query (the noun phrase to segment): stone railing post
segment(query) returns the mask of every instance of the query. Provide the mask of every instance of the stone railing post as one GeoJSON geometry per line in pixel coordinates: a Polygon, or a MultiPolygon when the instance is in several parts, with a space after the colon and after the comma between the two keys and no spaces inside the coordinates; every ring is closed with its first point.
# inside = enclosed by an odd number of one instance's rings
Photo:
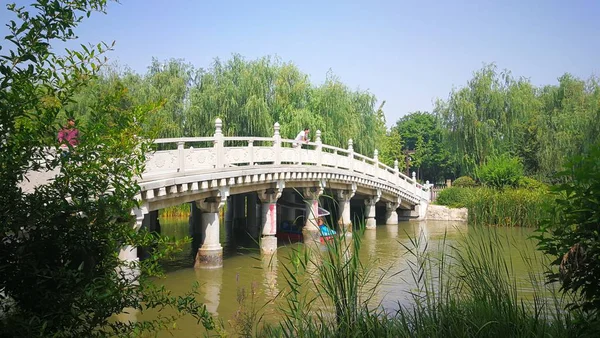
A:
{"type": "Polygon", "coordinates": [[[280,129],[280,125],[277,121],[274,124],[274,134],[273,138],[274,140],[273,144],[274,160],[274,164],[276,165],[280,165],[281,163],[281,155],[280,157],[281,149],[281,142],[280,129]]]}
{"type": "Polygon", "coordinates": [[[393,168],[394,174],[394,178],[393,182],[397,184],[398,185],[400,185],[399,167],[399,162],[396,158],[394,161],[394,170],[393,168]]]}
{"type": "Polygon", "coordinates": [[[378,173],[379,166],[378,151],[376,148],[374,151],[374,162],[375,170],[374,175],[379,176],[378,173]]]}
{"type": "Polygon", "coordinates": [[[354,167],[353,162],[354,164],[354,158],[353,141],[354,140],[350,139],[348,141],[348,161],[349,161],[348,165],[348,169],[351,171],[353,171],[354,167]]]}
{"type": "Polygon", "coordinates": [[[222,120],[218,117],[215,122],[214,147],[216,162],[216,168],[223,168],[225,165],[224,147],[224,143],[222,129],[222,120]]]}
{"type": "Polygon", "coordinates": [[[249,162],[249,166],[253,166],[254,164],[254,148],[253,144],[254,140],[252,139],[251,138],[248,142],[248,150],[249,162]]]}
{"type": "Polygon", "coordinates": [[[316,139],[315,144],[316,142],[316,147],[315,151],[317,152],[316,155],[316,164],[317,166],[321,166],[322,164],[322,147],[321,132],[322,131],[318,130],[316,132],[316,139]]]}
{"type": "Polygon", "coordinates": [[[180,173],[185,171],[185,163],[184,148],[185,142],[181,141],[179,142],[177,142],[178,156],[178,172],[180,172],[180,173]]]}

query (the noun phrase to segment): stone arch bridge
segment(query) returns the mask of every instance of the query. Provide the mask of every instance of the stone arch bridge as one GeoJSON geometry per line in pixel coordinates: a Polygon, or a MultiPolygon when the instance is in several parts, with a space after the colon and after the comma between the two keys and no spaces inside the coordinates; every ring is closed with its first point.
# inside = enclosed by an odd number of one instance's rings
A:
{"type": "MultiPolygon", "coordinates": [[[[303,236],[318,234],[316,219],[320,203],[326,203],[332,210],[334,223],[351,230],[351,209],[356,210],[365,218],[366,229],[375,229],[376,219],[387,224],[397,224],[400,218],[423,218],[430,199],[429,185],[421,186],[416,180],[401,173],[396,162],[393,168],[379,162],[376,149],[373,159],[354,152],[351,139],[346,150],[321,143],[321,131],[316,131],[316,141],[298,144],[293,140],[281,139],[278,122],[274,124],[273,137],[225,137],[222,132],[222,120],[216,119],[214,136],[206,137],[160,139],[155,141],[156,149],[148,158],[145,171],[140,181],[140,208],[135,210],[138,227],[145,226],[151,230],[156,227],[158,210],[184,203],[191,203],[190,230],[193,237],[198,238],[195,267],[207,268],[222,266],[222,247],[220,241],[219,209],[226,205],[225,223],[245,218],[245,230],[256,238],[260,238],[261,250],[266,253],[275,252],[277,245],[277,233],[282,221],[292,222],[300,218],[303,236]],[[298,205],[306,210],[298,215],[298,205]]],[[[134,259],[138,256],[136,248],[128,248],[120,253],[123,259],[134,259]]]]}

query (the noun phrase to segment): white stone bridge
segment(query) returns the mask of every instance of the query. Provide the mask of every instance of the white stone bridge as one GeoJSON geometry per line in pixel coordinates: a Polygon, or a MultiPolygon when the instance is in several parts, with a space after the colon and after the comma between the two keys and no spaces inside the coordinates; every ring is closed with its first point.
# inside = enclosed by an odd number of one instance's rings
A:
{"type": "MultiPolygon", "coordinates": [[[[400,217],[423,218],[430,199],[429,186],[422,186],[414,179],[400,173],[397,164],[392,168],[378,161],[377,149],[373,159],[354,152],[351,139],[345,149],[322,144],[320,131],[316,132],[316,140],[294,147],[295,140],[282,139],[279,133],[279,124],[275,123],[273,137],[225,137],[222,133],[222,122],[217,118],[213,137],[159,139],[155,141],[157,150],[149,155],[145,171],[141,180],[140,209],[135,211],[139,227],[143,224],[152,230],[155,226],[159,209],[191,202],[190,232],[199,238],[196,267],[222,267],[222,249],[219,239],[219,210],[226,204],[225,223],[244,219],[246,231],[257,238],[261,237],[262,252],[271,253],[277,248],[277,231],[281,221],[302,220],[304,236],[318,234],[316,222],[320,202],[337,201],[328,204],[338,224],[351,230],[351,206],[363,212],[367,229],[375,229],[376,217],[388,224],[397,224],[400,217]],[[298,217],[294,205],[306,206],[298,217]]],[[[135,250],[131,250],[129,256],[135,256],[135,250]]]]}

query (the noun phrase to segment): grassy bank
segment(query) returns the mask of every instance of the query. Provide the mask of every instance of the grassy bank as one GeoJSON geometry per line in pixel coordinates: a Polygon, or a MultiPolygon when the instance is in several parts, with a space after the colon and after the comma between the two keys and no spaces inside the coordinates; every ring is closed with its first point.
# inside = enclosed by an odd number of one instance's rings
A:
{"type": "Polygon", "coordinates": [[[435,204],[445,205],[451,207],[465,207],[469,209],[469,224],[491,226],[504,226],[511,227],[515,226],[532,227],[538,227],[541,220],[550,216],[548,209],[549,204],[552,203],[552,196],[544,189],[509,189],[501,190],[481,187],[473,188],[451,187],[440,192],[435,204]]]}

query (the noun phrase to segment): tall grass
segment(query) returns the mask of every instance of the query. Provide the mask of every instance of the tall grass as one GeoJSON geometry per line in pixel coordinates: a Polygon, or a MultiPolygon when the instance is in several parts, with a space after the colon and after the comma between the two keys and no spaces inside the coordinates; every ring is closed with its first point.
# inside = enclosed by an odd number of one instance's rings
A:
{"type": "Polygon", "coordinates": [[[451,187],[440,192],[435,203],[452,207],[467,207],[469,211],[469,224],[474,225],[496,226],[511,227],[517,226],[528,227],[538,227],[540,220],[550,217],[548,207],[552,202],[552,198],[546,190],[542,189],[508,189],[502,190],[487,188],[467,188],[451,187]]]}
{"type": "MultiPolygon", "coordinates": [[[[445,246],[435,254],[428,252],[427,245],[417,237],[407,247],[407,258],[414,289],[410,291],[411,305],[400,305],[396,313],[388,313],[378,304],[370,304],[371,299],[384,278],[390,277],[389,270],[376,273],[359,259],[360,237],[356,232],[351,240],[343,235],[326,244],[326,248],[318,252],[300,247],[291,254],[289,264],[284,265],[287,290],[282,293],[283,301],[280,305],[281,322],[277,324],[265,324],[257,328],[256,336],[273,337],[577,337],[579,333],[573,324],[572,315],[562,311],[563,302],[551,287],[546,287],[535,274],[528,276],[532,296],[522,297],[517,290],[518,281],[512,267],[512,261],[503,255],[503,250],[509,249],[510,239],[503,237],[491,229],[491,236],[472,236],[470,232],[459,247],[445,246]]],[[[520,257],[532,264],[544,264],[532,257],[520,257]]]]}

